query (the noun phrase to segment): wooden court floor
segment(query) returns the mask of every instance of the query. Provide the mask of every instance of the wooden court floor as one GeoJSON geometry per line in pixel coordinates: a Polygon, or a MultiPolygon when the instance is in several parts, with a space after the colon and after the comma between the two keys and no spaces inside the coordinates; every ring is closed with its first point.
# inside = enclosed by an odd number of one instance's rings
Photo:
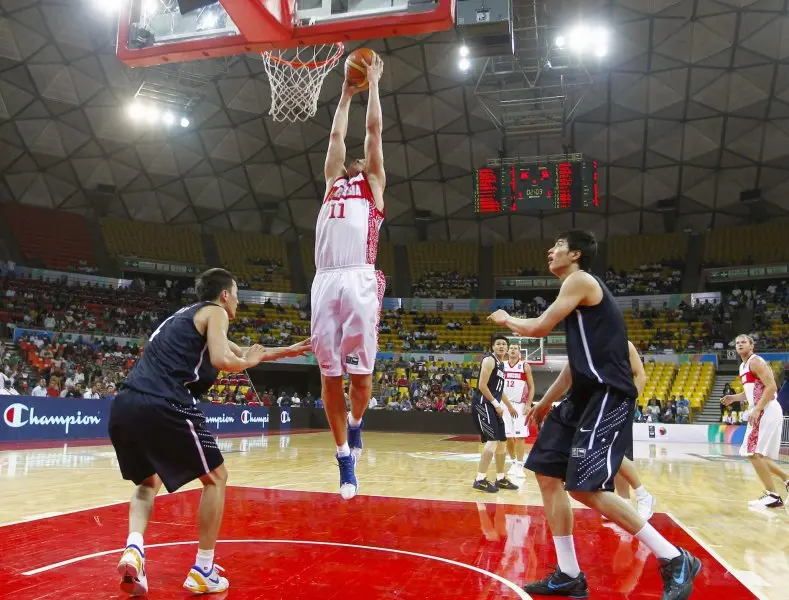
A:
{"type": "MultiPolygon", "coordinates": [[[[321,432],[252,438],[220,438],[231,478],[217,561],[225,567],[232,586],[226,598],[350,599],[399,598],[528,598],[518,585],[553,569],[555,558],[534,477],[527,475],[519,491],[485,494],[472,489],[479,444],[438,435],[365,433],[365,451],[357,469],[361,496],[346,503],[336,493],[338,476],[330,434],[321,432]]],[[[120,478],[111,445],[71,445],[46,448],[0,450],[0,545],[7,590],[15,598],[121,598],[113,568],[125,539],[127,504],[133,486],[120,478]]],[[[762,490],[751,467],[736,456],[736,448],[710,444],[641,444],[635,445],[636,462],[645,484],[659,499],[653,524],[671,540],[700,554],[706,564],[692,598],[786,598],[789,587],[789,512],[748,507],[762,490]]],[[[575,539],[580,563],[589,580],[593,598],[660,598],[655,559],[624,531],[577,506],[575,539]]],[[[152,598],[182,598],[180,585],[193,557],[196,534],[193,526],[199,486],[192,485],[173,495],[160,494],[147,538],[152,598]]]]}

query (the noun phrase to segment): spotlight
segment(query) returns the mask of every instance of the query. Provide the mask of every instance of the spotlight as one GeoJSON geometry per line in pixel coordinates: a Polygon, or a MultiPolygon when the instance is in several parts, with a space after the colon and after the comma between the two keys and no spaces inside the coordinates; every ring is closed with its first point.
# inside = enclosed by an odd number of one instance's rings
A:
{"type": "Polygon", "coordinates": [[[128,113],[130,117],[134,120],[138,120],[143,117],[145,111],[143,106],[137,102],[132,102],[128,107],[128,113]]]}
{"type": "Polygon", "coordinates": [[[190,124],[190,122],[188,118],[184,117],[182,117],[180,121],[180,126],[183,128],[187,128],[190,124]]]}
{"type": "Polygon", "coordinates": [[[587,47],[588,41],[588,30],[583,27],[577,27],[570,32],[570,38],[569,43],[570,49],[576,52],[582,52],[587,47]]]}
{"type": "Polygon", "coordinates": [[[152,106],[148,106],[145,111],[146,120],[150,123],[155,123],[159,118],[160,113],[157,107],[152,106]]]}
{"type": "Polygon", "coordinates": [[[149,15],[157,12],[160,4],[158,0],[144,0],[143,5],[144,11],[149,15]]]}
{"type": "Polygon", "coordinates": [[[458,64],[459,68],[464,71],[468,70],[470,67],[470,61],[466,58],[461,58],[458,64]]]}
{"type": "Polygon", "coordinates": [[[167,112],[162,116],[162,120],[164,124],[169,126],[172,125],[175,121],[175,117],[171,112],[167,112]]]}
{"type": "Polygon", "coordinates": [[[564,36],[561,36],[561,35],[556,37],[555,42],[556,47],[560,49],[564,48],[566,42],[564,36]]]}
{"type": "Polygon", "coordinates": [[[595,56],[602,58],[603,57],[608,53],[608,48],[604,45],[599,45],[595,50],[595,56]]]}
{"type": "Polygon", "coordinates": [[[464,45],[460,47],[459,52],[460,56],[464,58],[469,56],[470,50],[469,52],[469,48],[465,45],[464,45]]]}

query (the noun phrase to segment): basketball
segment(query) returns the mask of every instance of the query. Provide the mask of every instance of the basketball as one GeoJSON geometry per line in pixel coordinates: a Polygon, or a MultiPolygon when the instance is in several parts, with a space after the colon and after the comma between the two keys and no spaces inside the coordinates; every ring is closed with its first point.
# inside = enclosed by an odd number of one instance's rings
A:
{"type": "Polygon", "coordinates": [[[358,90],[364,90],[368,88],[367,76],[365,63],[371,64],[375,52],[369,48],[360,48],[351,52],[348,56],[345,63],[345,80],[352,85],[358,90]]]}

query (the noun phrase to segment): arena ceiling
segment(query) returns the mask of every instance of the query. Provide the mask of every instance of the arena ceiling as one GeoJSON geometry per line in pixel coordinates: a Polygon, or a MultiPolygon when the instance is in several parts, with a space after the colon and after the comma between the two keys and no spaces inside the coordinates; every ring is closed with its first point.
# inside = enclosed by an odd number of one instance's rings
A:
{"type": "MultiPolygon", "coordinates": [[[[508,140],[507,152],[528,155],[559,153],[565,144],[601,163],[602,208],[596,212],[522,215],[476,221],[472,208],[472,170],[498,154],[502,138],[474,95],[475,75],[463,76],[456,66],[457,35],[454,31],[421,39],[397,38],[368,44],[382,53],[387,70],[382,83],[386,169],[388,173],[386,239],[395,242],[417,239],[416,211],[430,210],[427,238],[490,242],[541,237],[573,225],[610,235],[662,232],[665,224],[655,204],[665,198],[678,198],[677,228],[699,230],[748,222],[752,208],[739,202],[740,190],[760,187],[765,201],[761,216],[789,216],[789,19],[786,0],[590,0],[585,7],[611,24],[614,44],[603,68],[596,70],[564,138],[508,140]]],[[[316,119],[303,125],[275,124],[267,115],[271,93],[261,60],[251,56],[181,66],[204,81],[189,129],[152,127],[131,123],[124,110],[144,80],[156,80],[163,72],[127,68],[114,58],[115,18],[98,8],[102,1],[0,0],[0,201],[47,206],[81,213],[216,229],[263,231],[288,237],[312,230],[323,188],[322,169],[331,119],[341,84],[340,67],[327,77],[316,119]],[[108,199],[94,192],[100,184],[115,186],[116,193],[108,199]]],[[[348,153],[360,152],[365,108],[359,99],[351,110],[348,153]]]]}

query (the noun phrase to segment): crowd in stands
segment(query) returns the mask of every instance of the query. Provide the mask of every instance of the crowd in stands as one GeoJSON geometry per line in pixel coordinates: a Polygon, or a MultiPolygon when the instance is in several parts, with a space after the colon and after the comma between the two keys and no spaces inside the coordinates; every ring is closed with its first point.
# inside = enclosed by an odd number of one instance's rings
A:
{"type": "Polygon", "coordinates": [[[413,286],[412,292],[413,297],[428,298],[471,298],[477,296],[479,284],[477,275],[466,275],[453,271],[427,271],[413,286]]]}
{"type": "MultiPolygon", "coordinates": [[[[0,388],[10,393],[72,397],[112,397],[116,387],[141,350],[134,342],[114,338],[140,339],[150,334],[170,308],[167,304],[175,299],[165,291],[138,288],[120,289],[88,285],[69,285],[63,280],[48,282],[0,275],[0,334],[11,338],[15,329],[49,331],[55,335],[26,333],[2,349],[0,388]]],[[[722,303],[704,301],[691,305],[681,302],[678,307],[638,308],[628,312],[629,326],[642,353],[722,351],[731,345],[734,333],[730,324],[744,310],[753,310],[753,335],[759,348],[789,349],[789,286],[783,281],[763,284],[763,289],[744,285],[724,294],[722,303]]],[[[427,363],[381,364],[375,405],[396,410],[467,411],[470,391],[475,385],[475,365],[427,363]]],[[[381,350],[436,353],[485,352],[488,331],[484,313],[400,311],[383,311],[380,322],[381,350]]],[[[286,346],[309,335],[309,303],[291,308],[268,302],[263,305],[240,305],[238,318],[231,324],[230,338],[242,345],[261,343],[268,346],[286,346]]],[[[664,260],[658,264],[645,264],[632,273],[607,273],[606,280],[618,294],[653,294],[679,291],[679,264],[664,260]]],[[[257,396],[249,382],[230,378],[213,388],[208,399],[218,402],[304,405],[312,401],[292,393],[275,395],[270,389],[257,396]]],[[[427,270],[419,283],[414,295],[432,297],[468,297],[477,293],[477,277],[456,272],[427,270]]],[[[650,398],[637,417],[648,422],[685,422],[689,417],[686,397],[650,398]]],[[[538,297],[515,303],[514,314],[527,317],[539,316],[550,300],[538,297]]],[[[249,263],[275,275],[284,266],[279,259],[249,259],[249,263]]],[[[722,418],[743,419],[740,410],[722,414],[722,418]]]]}
{"type": "Polygon", "coordinates": [[[140,347],[133,342],[119,343],[108,337],[99,342],[89,342],[78,336],[69,336],[68,340],[62,335],[50,338],[40,334],[25,334],[17,339],[15,345],[0,344],[0,353],[4,375],[0,377],[0,394],[96,399],[101,398],[113,399],[117,389],[140,354],[140,347]]]}
{"type": "Polygon", "coordinates": [[[389,360],[378,362],[376,380],[380,390],[374,403],[371,399],[371,408],[407,411],[460,412],[470,412],[471,391],[476,385],[476,379],[479,374],[479,365],[471,363],[437,362],[412,359],[408,361],[402,358],[397,361],[389,360]]]}
{"type": "Polygon", "coordinates": [[[0,322],[11,328],[38,329],[53,331],[111,335],[123,337],[140,337],[148,335],[167,308],[166,302],[154,292],[144,293],[126,289],[112,289],[89,284],[69,286],[65,280],[49,281],[14,277],[8,274],[0,278],[0,322]]]}
{"type": "Polygon", "coordinates": [[[252,344],[261,344],[265,346],[287,346],[310,335],[309,330],[310,314],[308,305],[293,307],[298,311],[296,323],[285,306],[274,304],[269,298],[264,304],[251,306],[243,302],[239,304],[237,318],[230,324],[229,333],[232,340],[244,346],[248,346],[252,344]]]}
{"type": "Polygon", "coordinates": [[[679,261],[664,261],[660,263],[640,265],[637,269],[629,271],[617,271],[610,267],[606,272],[603,280],[615,296],[638,295],[649,295],[678,293],[681,291],[682,265],[679,261]]]}
{"type": "Polygon", "coordinates": [[[674,423],[681,424],[690,422],[691,416],[689,399],[673,397],[664,404],[658,398],[651,398],[645,407],[636,406],[635,418],[635,422],[650,423],[674,423]]]}
{"type": "Polygon", "coordinates": [[[762,290],[735,287],[727,298],[726,303],[731,310],[738,311],[744,309],[753,311],[752,325],[753,331],[749,332],[759,348],[789,349],[789,283],[785,280],[778,282],[771,282],[762,290]]]}
{"type": "Polygon", "coordinates": [[[684,352],[696,353],[704,351],[721,350],[732,337],[731,326],[732,314],[723,303],[715,303],[705,300],[690,305],[682,300],[676,308],[670,308],[665,304],[660,308],[633,309],[626,314],[628,320],[636,320],[637,327],[629,327],[631,340],[641,352],[673,353],[684,352]]]}

